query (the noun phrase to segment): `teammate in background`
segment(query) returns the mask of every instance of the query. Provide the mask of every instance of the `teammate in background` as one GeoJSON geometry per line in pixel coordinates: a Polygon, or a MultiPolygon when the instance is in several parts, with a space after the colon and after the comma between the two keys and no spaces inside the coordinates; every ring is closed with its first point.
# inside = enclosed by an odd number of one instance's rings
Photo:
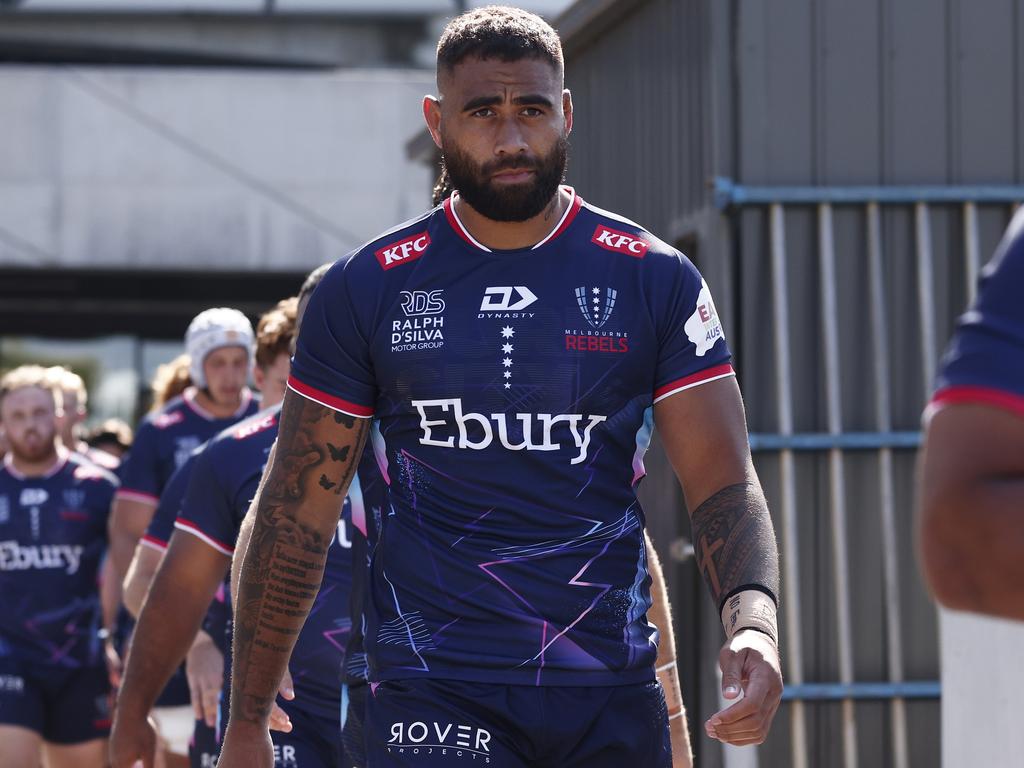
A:
{"type": "MultiPolygon", "coordinates": [[[[258,364],[275,370],[272,388],[265,384],[264,399],[273,406],[216,437],[194,458],[189,484],[165,558],[150,589],[137,629],[136,646],[147,650],[130,656],[112,741],[112,764],[128,766],[151,750],[152,736],[144,721],[147,706],[190,644],[211,597],[226,574],[239,530],[277,433],[277,419],[287,377],[295,318],[294,307],[289,324],[276,322],[270,314],[260,321],[258,364]]],[[[303,628],[293,659],[290,686],[294,700],[284,702],[275,725],[275,754],[282,766],[347,766],[340,744],[339,711],[341,707],[340,677],[345,639],[348,633],[347,608],[351,566],[349,554],[349,506],[347,502],[331,548],[323,592],[315,616],[303,628]]],[[[168,530],[153,530],[161,514],[145,537],[151,547],[168,538],[168,530]]],[[[203,703],[208,722],[216,716],[216,696],[203,703]]],[[[356,486],[351,493],[353,510],[362,510],[361,497],[356,486]]],[[[315,283],[308,281],[303,289],[307,298],[315,283]]]]}
{"type": "Polygon", "coordinates": [[[58,388],[62,391],[63,401],[63,415],[59,420],[62,442],[68,449],[85,456],[99,466],[114,472],[120,463],[117,457],[92,447],[81,438],[80,433],[88,412],[87,406],[88,396],[84,381],[79,375],[62,366],[52,366],[46,370],[58,388]]]}
{"type": "Polygon", "coordinates": [[[97,577],[107,538],[107,518],[117,482],[113,475],[64,447],[57,428],[63,396],[46,370],[39,366],[22,366],[0,378],[0,426],[11,448],[0,469],[0,674],[0,765],[21,767],[44,764],[51,768],[99,768],[106,764],[106,742],[109,731],[109,687],[100,638],[101,624],[97,577]]]}
{"type": "Polygon", "coordinates": [[[937,600],[949,608],[1023,621],[1024,617],[1024,303],[1020,300],[1024,281],[1024,209],[1019,210],[991,262],[983,271],[978,296],[972,308],[962,316],[942,362],[935,393],[925,415],[925,437],[919,475],[919,543],[925,579],[937,600]]]}
{"type": "Polygon", "coordinates": [[[118,418],[109,418],[94,427],[86,431],[83,437],[84,442],[92,448],[103,451],[121,460],[130,449],[133,438],[133,431],[127,423],[118,418]]]}
{"type": "Polygon", "coordinates": [[[337,519],[337,496],[345,493],[368,433],[389,481],[391,507],[373,554],[365,636],[373,690],[367,704],[366,745],[371,766],[446,766],[458,754],[504,766],[669,766],[671,761],[665,696],[655,680],[657,632],[645,618],[650,602],[641,510],[634,490],[655,421],[690,508],[698,559],[728,636],[720,655],[725,699],[737,700],[704,724],[711,737],[737,745],[763,742],[782,696],[775,611],[779,568],[772,524],[749,453],[742,403],[709,289],[689,260],[635,224],[584,203],[562,180],[573,113],[557,35],[541,18],[515,9],[489,7],[460,16],[446,27],[438,47],[438,97],[424,100],[425,117],[456,191],[444,205],[381,236],[332,268],[309,301],[281,414],[280,435],[262,488],[236,597],[232,709],[219,768],[270,766],[273,757],[266,722],[298,628],[313,602],[337,519]]]}
{"type": "Polygon", "coordinates": [[[151,385],[151,396],[152,400],[150,412],[157,412],[172,400],[183,394],[193,383],[190,373],[191,362],[188,353],[182,353],[169,362],[158,366],[151,385]]]}
{"type": "MultiPolygon", "coordinates": [[[[252,359],[253,329],[247,318],[235,309],[215,308],[206,310],[191,321],[185,336],[185,347],[190,359],[190,376],[194,384],[158,411],[147,416],[137,429],[132,449],[121,470],[122,487],[115,498],[110,521],[110,554],[115,575],[114,586],[119,589],[124,579],[137,543],[150,521],[157,503],[170,476],[194,449],[225,428],[256,412],[258,405],[247,386],[252,359]]],[[[193,727],[193,720],[185,677],[181,672],[158,703],[154,715],[172,754],[180,756],[180,763],[185,762],[193,727]]]]}
{"type": "MultiPolygon", "coordinates": [[[[207,761],[216,756],[218,741],[215,731],[215,717],[204,716],[203,703],[205,698],[207,713],[214,712],[222,684],[224,660],[222,647],[225,627],[222,620],[199,631],[187,658],[186,676],[195,722],[189,752],[192,765],[202,765],[204,754],[207,761]]],[[[149,528],[137,547],[125,581],[123,603],[134,618],[139,616],[153,577],[163,558],[177,516],[181,509],[193,467],[204,446],[199,446],[172,475],[164,489],[149,528]]],[[[257,327],[254,375],[256,387],[263,395],[262,402],[272,406],[280,401],[288,374],[288,359],[295,320],[295,299],[287,299],[261,317],[257,327]]],[[[155,394],[163,390],[154,386],[155,394]]]]}

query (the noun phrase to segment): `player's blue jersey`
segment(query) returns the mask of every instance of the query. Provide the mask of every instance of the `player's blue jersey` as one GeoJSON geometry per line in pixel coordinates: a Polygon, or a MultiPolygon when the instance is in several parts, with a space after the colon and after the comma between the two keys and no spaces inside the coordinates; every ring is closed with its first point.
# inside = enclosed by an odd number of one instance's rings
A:
{"type": "Polygon", "coordinates": [[[356,497],[350,496],[352,503],[352,543],[351,550],[352,572],[352,583],[349,603],[352,629],[346,646],[345,663],[345,678],[348,683],[366,682],[369,673],[364,641],[366,619],[365,606],[367,596],[372,553],[377,541],[382,519],[389,508],[387,489],[372,443],[366,447],[357,472],[361,493],[356,497]],[[361,496],[362,505],[358,503],[361,496]]]}
{"type": "Polygon", "coordinates": [[[185,497],[192,469],[205,444],[192,451],[182,464],[173,472],[165,486],[146,532],[140,541],[141,544],[162,552],[166,550],[173,532],[175,523],[185,497]]]}
{"type": "Polygon", "coordinates": [[[218,418],[206,411],[197,403],[195,389],[188,389],[184,394],[172,400],[159,411],[146,417],[138,427],[131,449],[122,464],[119,473],[122,483],[117,497],[145,501],[155,505],[173,472],[184,462],[192,451],[215,435],[258,410],[258,403],[247,388],[242,394],[242,402],[237,412],[228,418],[218,418]]]}
{"type": "MultiPolygon", "coordinates": [[[[256,492],[272,446],[278,434],[279,406],[264,411],[220,434],[198,455],[175,527],[195,535],[225,555],[232,555],[242,521],[256,492]]],[[[303,708],[335,714],[338,708],[345,645],[350,629],[348,605],[351,582],[350,536],[351,506],[346,499],[335,537],[329,549],[322,586],[309,617],[298,638],[289,665],[303,708]]],[[[354,480],[348,496],[362,507],[358,480],[354,480]]]]}
{"type": "Polygon", "coordinates": [[[0,470],[0,593],[3,597],[3,608],[0,612],[0,656],[52,667],[78,668],[102,663],[102,646],[96,635],[101,625],[98,580],[99,567],[106,548],[108,511],[118,483],[112,474],[71,452],[45,477],[26,477],[17,472],[8,459],[0,470]]]}
{"type": "Polygon", "coordinates": [[[330,270],[311,299],[301,328],[289,386],[302,395],[350,415],[375,418],[374,437],[390,488],[390,504],[372,560],[366,641],[372,680],[424,676],[514,684],[615,685],[652,679],[658,631],[645,619],[651,601],[643,537],[644,516],[636,495],[653,424],[653,403],[682,390],[734,374],[709,289],[688,259],[632,222],[592,207],[567,189],[573,201],[551,234],[532,248],[497,252],[478,244],[458,219],[452,200],[371,242],[330,270]]]}
{"type": "Polygon", "coordinates": [[[992,259],[982,272],[977,298],[972,307],[961,317],[941,364],[933,405],[962,402],[987,403],[1024,416],[1024,302],[1021,297],[1024,286],[1024,208],[1017,213],[992,259]]]}

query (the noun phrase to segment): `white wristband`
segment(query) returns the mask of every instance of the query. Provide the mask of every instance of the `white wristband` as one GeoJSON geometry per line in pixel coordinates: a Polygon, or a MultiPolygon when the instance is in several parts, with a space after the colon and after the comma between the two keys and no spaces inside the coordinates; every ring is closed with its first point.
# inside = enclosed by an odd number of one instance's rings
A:
{"type": "Polygon", "coordinates": [[[742,591],[730,597],[726,602],[722,610],[721,617],[726,634],[729,641],[740,629],[754,629],[768,635],[774,642],[778,643],[777,611],[774,601],[766,593],[753,589],[742,591]]]}

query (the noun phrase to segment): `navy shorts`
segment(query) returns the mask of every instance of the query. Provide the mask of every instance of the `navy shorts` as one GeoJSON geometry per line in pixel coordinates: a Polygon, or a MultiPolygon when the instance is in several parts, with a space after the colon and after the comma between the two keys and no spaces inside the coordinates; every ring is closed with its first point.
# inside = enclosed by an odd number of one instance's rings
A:
{"type": "MultiPolygon", "coordinates": [[[[274,748],[275,768],[351,768],[353,763],[347,761],[342,739],[339,717],[340,703],[332,707],[333,702],[321,702],[318,713],[297,707],[295,701],[290,702],[278,697],[277,702],[287,714],[292,724],[292,730],[287,733],[274,730],[270,731],[274,748]]],[[[216,750],[213,754],[219,756],[220,742],[228,719],[229,697],[222,694],[220,710],[220,721],[215,732],[216,750]]],[[[193,759],[192,768],[215,768],[216,762],[197,762],[193,759]]],[[[308,693],[296,686],[296,701],[309,701],[308,693]]]]}
{"type": "Polygon", "coordinates": [[[368,684],[364,681],[351,684],[347,684],[343,687],[342,708],[342,739],[348,760],[354,768],[366,768],[366,754],[364,738],[364,727],[366,703],[368,692],[368,684]]]}
{"type": "Polygon", "coordinates": [[[220,750],[222,733],[221,729],[220,714],[223,707],[218,707],[218,721],[213,728],[207,726],[204,719],[195,720],[193,736],[189,746],[189,756],[191,768],[215,768],[220,750]]]}
{"type": "Polygon", "coordinates": [[[373,685],[367,701],[365,733],[368,762],[374,768],[450,768],[456,759],[460,766],[491,765],[509,768],[671,768],[671,750],[666,705],[661,686],[656,682],[606,687],[533,687],[425,679],[396,680],[373,685]]]}
{"type": "Polygon", "coordinates": [[[40,734],[45,741],[55,744],[70,745],[108,737],[111,725],[110,704],[111,690],[105,665],[73,669],[49,668],[34,664],[23,664],[8,658],[0,660],[0,724],[21,726],[40,734]]]}
{"type": "MultiPolygon", "coordinates": [[[[346,762],[337,707],[332,714],[318,714],[298,709],[290,702],[279,699],[279,703],[288,715],[293,727],[291,732],[270,731],[274,746],[275,768],[351,768],[351,764],[346,762]]],[[[302,694],[301,690],[296,690],[297,700],[302,694]]]]}

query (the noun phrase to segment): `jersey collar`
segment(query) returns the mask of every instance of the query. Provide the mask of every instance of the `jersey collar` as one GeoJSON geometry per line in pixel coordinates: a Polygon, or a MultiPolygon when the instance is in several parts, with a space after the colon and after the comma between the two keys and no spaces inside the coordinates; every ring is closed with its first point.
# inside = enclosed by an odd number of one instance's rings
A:
{"type": "Polygon", "coordinates": [[[32,476],[26,475],[15,468],[12,455],[8,453],[4,456],[3,461],[4,467],[12,477],[18,480],[42,480],[51,478],[59,473],[67,463],[71,453],[62,445],[58,445],[56,449],[57,457],[53,465],[41,474],[32,476]]]}
{"type": "MultiPolygon", "coordinates": [[[[571,197],[570,202],[562,216],[553,229],[541,240],[528,249],[536,250],[550,242],[562,234],[572,222],[582,205],[582,200],[572,187],[564,185],[559,188],[569,192],[571,197]]],[[[458,195],[458,191],[453,191],[450,197],[445,200],[443,205],[446,218],[453,229],[465,242],[478,249],[490,253],[494,251],[475,239],[459,218],[454,204],[458,195]]]]}
{"type": "MultiPolygon", "coordinates": [[[[205,409],[200,405],[197,399],[197,389],[194,387],[188,387],[182,395],[183,402],[197,415],[208,421],[216,421],[223,420],[223,417],[218,417],[205,409]]],[[[246,386],[241,392],[241,402],[239,407],[233,415],[227,418],[237,419],[245,414],[251,403],[253,396],[251,390],[246,386]]]]}

